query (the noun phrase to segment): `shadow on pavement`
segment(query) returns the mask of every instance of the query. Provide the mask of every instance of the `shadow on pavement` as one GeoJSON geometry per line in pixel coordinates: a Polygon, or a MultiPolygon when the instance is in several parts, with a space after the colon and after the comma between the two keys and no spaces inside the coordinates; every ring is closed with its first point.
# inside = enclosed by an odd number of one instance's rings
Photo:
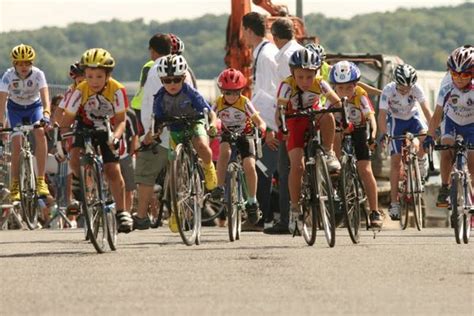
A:
{"type": "Polygon", "coordinates": [[[26,253],[12,254],[4,255],[0,255],[0,258],[24,258],[33,257],[31,258],[40,257],[53,257],[68,256],[72,257],[97,255],[97,253],[95,252],[84,252],[80,251],[82,252],[46,252],[26,253]]]}

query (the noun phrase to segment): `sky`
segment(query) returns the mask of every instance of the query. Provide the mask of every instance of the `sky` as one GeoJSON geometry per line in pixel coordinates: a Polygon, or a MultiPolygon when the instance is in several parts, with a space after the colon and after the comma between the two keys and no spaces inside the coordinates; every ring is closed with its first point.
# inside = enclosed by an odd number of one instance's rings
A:
{"type": "MultiPolygon", "coordinates": [[[[0,32],[5,32],[17,30],[31,30],[40,28],[44,26],[56,26],[63,27],[70,23],[76,22],[91,23],[116,19],[127,21],[142,18],[147,22],[151,20],[163,22],[179,18],[190,19],[201,16],[207,13],[216,14],[230,14],[231,0],[0,0],[0,32]]],[[[473,0],[412,0],[408,1],[382,0],[335,0],[331,1],[309,0],[303,0],[303,8],[304,14],[315,13],[322,13],[329,17],[349,18],[358,14],[377,12],[393,11],[400,7],[407,8],[434,7],[438,6],[457,5],[466,2],[473,2],[473,0]]],[[[291,14],[295,14],[295,8],[296,0],[272,0],[276,4],[287,4],[291,14]]]]}

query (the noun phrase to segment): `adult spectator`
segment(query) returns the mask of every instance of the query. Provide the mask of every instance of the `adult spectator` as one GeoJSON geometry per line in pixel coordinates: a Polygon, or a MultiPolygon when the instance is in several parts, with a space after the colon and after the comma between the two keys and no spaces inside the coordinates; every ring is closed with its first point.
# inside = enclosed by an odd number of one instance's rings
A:
{"type": "Polygon", "coordinates": [[[258,171],[258,182],[257,197],[260,207],[263,212],[264,220],[268,227],[272,227],[273,213],[270,206],[271,188],[273,175],[277,168],[278,150],[279,141],[276,137],[276,131],[277,129],[274,118],[274,114],[276,107],[276,88],[278,83],[277,66],[275,57],[278,52],[278,48],[265,37],[266,30],[265,25],[265,16],[255,12],[250,12],[243,17],[243,37],[246,42],[253,50],[253,80],[254,86],[251,100],[265,122],[267,126],[267,134],[263,148],[263,158],[257,161],[258,171]]]}
{"type": "MultiPolygon", "coordinates": [[[[277,65],[278,84],[291,74],[289,63],[289,59],[294,52],[303,48],[295,39],[295,33],[293,24],[289,18],[279,18],[272,24],[271,31],[274,42],[279,50],[275,57],[277,65]]],[[[289,222],[289,195],[288,186],[289,164],[288,152],[286,146],[286,142],[281,133],[277,133],[280,141],[278,149],[278,165],[279,187],[279,201],[280,219],[271,226],[264,229],[264,233],[269,234],[289,234],[288,226],[289,222]]]]}

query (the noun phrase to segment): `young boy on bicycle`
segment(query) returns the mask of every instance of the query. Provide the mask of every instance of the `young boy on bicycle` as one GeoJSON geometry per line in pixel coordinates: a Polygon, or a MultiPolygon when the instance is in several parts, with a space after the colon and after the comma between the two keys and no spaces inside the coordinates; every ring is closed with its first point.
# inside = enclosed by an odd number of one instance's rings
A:
{"type": "MultiPolygon", "coordinates": [[[[121,174],[119,162],[119,157],[115,152],[126,126],[126,113],[128,102],[124,86],[110,76],[115,66],[115,61],[109,52],[101,48],[92,48],[83,53],[80,62],[80,67],[84,69],[85,80],[78,85],[65,104],[65,111],[61,125],[68,128],[75,120],[78,113],[76,129],[93,129],[104,132],[96,136],[93,141],[99,145],[104,164],[104,171],[112,194],[116,203],[118,232],[129,233],[132,229],[133,221],[131,215],[125,208],[125,200],[124,181],[121,174]],[[104,126],[104,121],[106,117],[110,118],[113,128],[113,137],[110,141],[104,126]]],[[[71,155],[71,167],[74,173],[78,178],[80,165],[79,154],[71,155]]],[[[84,139],[76,135],[72,148],[81,153],[84,147],[84,139]]]]}
{"type": "MultiPolygon", "coordinates": [[[[215,121],[217,117],[200,93],[184,81],[187,71],[187,63],[184,57],[180,55],[170,55],[160,59],[157,69],[158,74],[163,85],[154,97],[153,112],[157,121],[170,116],[195,115],[199,113],[203,113],[205,110],[209,111],[210,119],[211,120],[209,134],[216,134],[215,121]]],[[[193,126],[193,145],[203,163],[202,165],[205,177],[205,186],[208,191],[213,191],[217,186],[217,178],[215,169],[212,159],[212,152],[209,146],[208,132],[204,127],[204,119],[193,126]]],[[[179,124],[175,124],[169,127],[170,131],[170,144],[173,149],[183,139],[184,132],[179,124]]]]}
{"type": "MultiPolygon", "coordinates": [[[[294,52],[290,58],[289,64],[291,72],[291,75],[281,82],[277,95],[277,104],[285,109],[287,114],[293,114],[303,110],[316,109],[320,108],[319,102],[321,94],[325,95],[331,105],[340,105],[340,99],[337,95],[331,88],[328,83],[316,74],[321,64],[321,60],[319,55],[307,49],[302,49],[294,52]]],[[[301,211],[299,204],[300,194],[303,175],[305,169],[304,162],[304,156],[305,134],[310,126],[310,122],[308,118],[292,118],[287,120],[287,127],[288,131],[287,140],[287,148],[290,162],[289,185],[290,198],[291,202],[289,228],[290,232],[294,231],[301,211]]],[[[329,171],[333,172],[340,169],[340,164],[333,150],[333,145],[335,133],[335,123],[333,114],[324,114],[319,119],[319,125],[320,129],[325,131],[322,135],[322,142],[327,151],[328,156],[327,163],[329,171]]],[[[278,114],[276,120],[281,124],[278,114]]]]}
{"type": "MultiPolygon", "coordinates": [[[[33,66],[36,55],[34,49],[30,46],[21,44],[12,48],[11,56],[13,67],[9,68],[4,74],[0,83],[0,128],[4,126],[5,103],[7,105],[8,115],[8,122],[11,128],[19,125],[44,123],[49,124],[51,111],[50,108],[48,88],[44,73],[39,69],[33,66]]],[[[35,151],[35,156],[37,160],[36,187],[38,196],[47,196],[50,194],[44,177],[45,173],[45,166],[47,154],[47,145],[44,130],[41,126],[33,131],[36,146],[35,151]]],[[[16,201],[20,200],[19,182],[19,169],[20,139],[19,134],[13,132],[12,137],[11,169],[12,179],[12,184],[10,190],[10,197],[12,201],[16,201]]]]}
{"type": "Polygon", "coordinates": [[[217,165],[217,188],[213,191],[212,198],[215,200],[221,200],[224,195],[224,188],[227,168],[231,153],[231,149],[229,136],[229,132],[236,133],[240,135],[236,142],[236,146],[241,156],[248,190],[248,194],[246,208],[248,219],[252,224],[257,224],[261,216],[256,197],[257,187],[257,175],[255,167],[255,144],[253,140],[249,140],[248,135],[254,134],[254,126],[257,126],[262,132],[266,130],[266,125],[257,112],[249,99],[241,94],[242,90],[247,85],[247,80],[241,72],[232,68],[222,71],[218,78],[218,85],[221,91],[222,95],[217,98],[214,110],[222,123],[222,133],[220,145],[220,153],[217,165]]]}
{"type": "MultiPolygon", "coordinates": [[[[377,184],[371,167],[370,150],[374,148],[374,142],[376,134],[376,122],[373,107],[366,91],[357,84],[361,77],[361,73],[358,67],[354,63],[346,61],[340,61],[331,68],[330,75],[330,80],[334,87],[335,91],[339,97],[347,97],[348,101],[348,119],[351,124],[351,128],[347,131],[351,134],[355,156],[357,160],[357,169],[367,194],[370,208],[370,218],[371,224],[380,227],[383,223],[382,213],[378,209],[377,184]],[[366,125],[367,121],[370,125],[370,129],[368,131],[366,125]]],[[[342,134],[336,135],[334,147],[337,155],[341,156],[341,148],[342,134]]]]}
{"type": "MultiPolygon", "coordinates": [[[[380,131],[380,140],[382,144],[387,136],[388,125],[390,128],[390,136],[400,136],[407,132],[415,134],[425,133],[427,129],[426,121],[431,120],[431,113],[428,102],[421,87],[417,84],[417,77],[416,70],[411,66],[407,64],[396,66],[394,73],[394,81],[386,85],[383,90],[379,106],[378,127],[380,131]],[[426,119],[420,118],[420,110],[416,103],[418,102],[426,119]],[[389,123],[387,125],[387,115],[389,123]]],[[[401,166],[401,152],[402,140],[393,140],[390,142],[391,154],[391,170],[390,174],[391,192],[391,204],[389,208],[389,214],[392,220],[400,220],[400,204],[398,200],[398,190],[401,166]]],[[[418,153],[420,174],[423,180],[426,176],[427,171],[425,153],[422,148],[418,148],[418,153]]],[[[420,142],[423,142],[424,137],[420,137],[420,142]]]]}
{"type": "MultiPolygon", "coordinates": [[[[452,52],[447,61],[447,64],[452,81],[445,86],[441,86],[435,111],[429,124],[428,135],[425,140],[424,146],[434,145],[435,130],[441,123],[441,143],[445,145],[453,145],[457,135],[461,135],[467,144],[474,144],[474,84],[473,80],[474,66],[474,46],[467,45],[458,48],[452,52]]],[[[453,161],[453,151],[445,150],[441,152],[441,160],[440,164],[442,185],[437,198],[437,207],[448,207],[447,199],[449,196],[449,182],[453,161]]],[[[474,152],[469,150],[468,159],[468,166],[470,174],[474,176],[474,152]]]]}

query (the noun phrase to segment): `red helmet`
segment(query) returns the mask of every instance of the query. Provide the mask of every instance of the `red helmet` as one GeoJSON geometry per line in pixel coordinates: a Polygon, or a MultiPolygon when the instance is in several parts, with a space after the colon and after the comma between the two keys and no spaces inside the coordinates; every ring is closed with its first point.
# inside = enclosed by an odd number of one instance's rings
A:
{"type": "Polygon", "coordinates": [[[184,51],[184,44],[182,40],[177,36],[175,34],[169,33],[169,36],[171,40],[171,54],[177,54],[179,55],[183,53],[184,51]]]}
{"type": "Polygon", "coordinates": [[[221,73],[218,78],[218,85],[220,89],[227,90],[238,90],[242,89],[246,86],[247,82],[247,80],[244,76],[239,70],[232,68],[228,68],[221,72],[221,73]]]}

